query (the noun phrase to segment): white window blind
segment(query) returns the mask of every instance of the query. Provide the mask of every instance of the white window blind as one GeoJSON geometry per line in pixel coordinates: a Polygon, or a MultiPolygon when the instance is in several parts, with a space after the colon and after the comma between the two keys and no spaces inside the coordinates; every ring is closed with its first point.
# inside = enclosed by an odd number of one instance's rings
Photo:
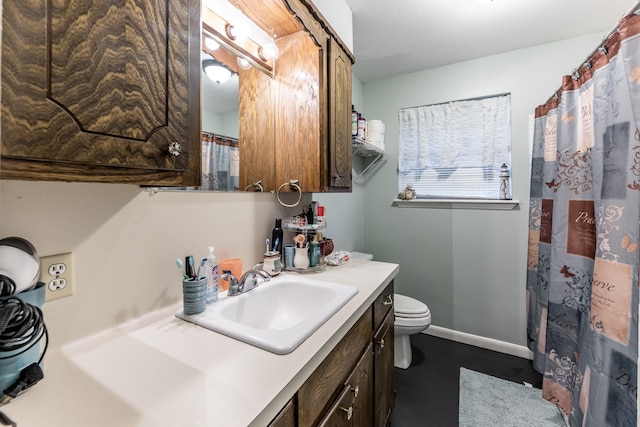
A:
{"type": "Polygon", "coordinates": [[[409,186],[415,190],[418,198],[500,199],[500,169],[503,164],[511,165],[511,94],[506,94],[477,99],[464,100],[402,109],[399,113],[399,190],[409,186]]]}

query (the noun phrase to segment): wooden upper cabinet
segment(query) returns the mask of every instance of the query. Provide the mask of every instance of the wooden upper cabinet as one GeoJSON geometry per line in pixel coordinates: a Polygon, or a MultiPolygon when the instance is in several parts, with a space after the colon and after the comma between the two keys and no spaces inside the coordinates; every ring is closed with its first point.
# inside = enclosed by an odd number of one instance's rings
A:
{"type": "Polygon", "coordinates": [[[200,173],[200,18],[199,1],[192,0],[121,0],[112,2],[55,0],[6,1],[3,6],[2,67],[2,178],[21,179],[114,182],[157,185],[198,185],[200,173]],[[170,150],[170,143],[179,150],[170,150]]]}
{"type": "Polygon", "coordinates": [[[236,4],[262,28],[274,35],[281,54],[275,62],[273,79],[253,79],[246,82],[240,79],[241,99],[245,92],[254,95],[251,102],[240,101],[240,176],[242,189],[260,179],[265,191],[296,191],[287,185],[292,180],[297,180],[302,192],[347,191],[351,190],[351,66],[353,59],[330,26],[311,2],[303,0],[267,0],[263,2],[248,0],[235,0],[236,4]],[[265,125],[257,118],[269,116],[267,112],[259,111],[267,106],[273,109],[273,137],[257,127],[265,125]],[[273,169],[271,173],[267,170],[270,165],[273,169]],[[245,133],[249,138],[243,141],[245,133]]]}
{"type": "Polygon", "coordinates": [[[332,37],[329,42],[329,70],[328,74],[329,96],[329,115],[328,119],[329,141],[329,186],[337,190],[342,189],[347,190],[351,189],[352,181],[352,145],[351,122],[352,87],[351,62],[347,55],[332,37]]]}
{"type": "Polygon", "coordinates": [[[324,164],[325,147],[321,125],[323,98],[320,76],[321,52],[304,31],[300,31],[280,38],[277,41],[281,54],[277,61],[275,82],[276,86],[276,185],[279,186],[292,180],[298,180],[302,192],[320,191],[326,183],[322,172],[324,164]]]}

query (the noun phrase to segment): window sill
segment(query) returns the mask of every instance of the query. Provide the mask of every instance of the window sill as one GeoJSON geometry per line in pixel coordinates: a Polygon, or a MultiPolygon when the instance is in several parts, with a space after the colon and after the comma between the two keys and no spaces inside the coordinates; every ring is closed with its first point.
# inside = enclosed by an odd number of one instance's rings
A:
{"type": "Polygon", "coordinates": [[[475,200],[453,199],[418,199],[408,200],[394,199],[393,204],[398,207],[403,208],[429,208],[452,209],[466,209],[489,210],[512,210],[519,206],[519,200],[475,200]]]}

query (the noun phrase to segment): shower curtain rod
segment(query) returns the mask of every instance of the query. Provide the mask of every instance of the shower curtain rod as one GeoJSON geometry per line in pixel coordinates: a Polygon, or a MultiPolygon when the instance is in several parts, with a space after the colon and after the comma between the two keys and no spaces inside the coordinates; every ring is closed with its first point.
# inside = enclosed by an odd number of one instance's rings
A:
{"type": "MultiPolygon", "coordinates": [[[[572,76],[576,74],[580,67],[589,62],[589,61],[603,45],[605,45],[610,36],[618,30],[618,23],[616,23],[613,28],[609,31],[603,39],[599,46],[592,50],[586,58],[572,73],[572,76]]],[[[627,12],[622,15],[621,19],[635,12],[637,12],[640,7],[640,0],[638,0],[627,12]]],[[[557,99],[558,93],[562,90],[562,85],[553,93],[552,98],[557,99]]]]}

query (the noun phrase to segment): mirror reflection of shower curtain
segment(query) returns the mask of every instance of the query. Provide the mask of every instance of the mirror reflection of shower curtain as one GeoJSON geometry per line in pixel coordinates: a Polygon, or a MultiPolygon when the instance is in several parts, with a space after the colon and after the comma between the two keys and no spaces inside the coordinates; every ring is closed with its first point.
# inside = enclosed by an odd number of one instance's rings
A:
{"type": "Polygon", "coordinates": [[[202,132],[202,184],[199,190],[204,191],[237,191],[239,188],[239,148],[237,139],[210,133],[202,132]]]}
{"type": "Polygon", "coordinates": [[[637,426],[638,280],[640,217],[640,48],[640,16],[633,14],[621,20],[617,30],[608,38],[603,49],[598,51],[572,76],[564,76],[562,87],[554,97],[536,109],[533,146],[527,271],[528,347],[534,354],[533,367],[543,374],[542,397],[555,403],[567,415],[570,427],[637,426]]]}

